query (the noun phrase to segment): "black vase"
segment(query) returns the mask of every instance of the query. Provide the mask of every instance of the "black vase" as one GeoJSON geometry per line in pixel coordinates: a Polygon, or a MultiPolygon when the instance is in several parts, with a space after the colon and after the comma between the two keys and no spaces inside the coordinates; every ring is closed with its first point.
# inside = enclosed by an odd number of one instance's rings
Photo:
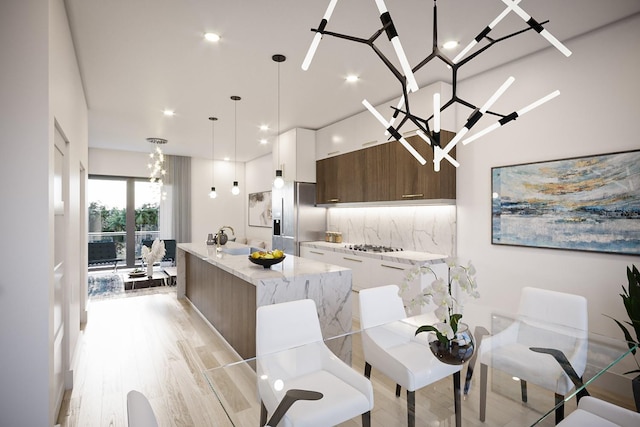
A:
{"type": "Polygon", "coordinates": [[[470,359],[473,355],[475,348],[473,337],[469,330],[468,325],[462,323],[458,323],[458,330],[453,338],[446,344],[439,341],[434,333],[430,333],[429,344],[431,351],[441,362],[452,365],[457,365],[462,364],[470,359]]]}

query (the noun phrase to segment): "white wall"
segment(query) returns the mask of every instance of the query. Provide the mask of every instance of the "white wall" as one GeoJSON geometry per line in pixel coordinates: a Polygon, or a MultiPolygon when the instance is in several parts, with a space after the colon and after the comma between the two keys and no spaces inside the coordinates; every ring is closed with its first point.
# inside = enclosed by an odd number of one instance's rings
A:
{"type": "MultiPolygon", "coordinates": [[[[626,266],[640,263],[638,257],[608,254],[491,245],[491,194],[490,167],[620,151],[640,148],[636,124],[640,115],[640,85],[636,76],[640,65],[640,15],[632,18],[568,42],[573,55],[568,59],[551,47],[538,54],[493,70],[483,75],[461,82],[459,89],[466,99],[484,99],[510,75],[517,77],[515,82],[495,109],[508,111],[525,105],[555,89],[561,89],[561,96],[512,123],[458,150],[459,169],[457,179],[458,233],[458,252],[461,257],[472,259],[477,269],[481,303],[511,312],[517,305],[521,289],[527,285],[584,295],[589,301],[590,330],[622,338],[617,326],[602,314],[609,314],[621,319],[626,319],[620,295],[621,285],[626,284],[626,266]]],[[[484,123],[478,123],[478,129],[484,128],[484,123]]]]}
{"type": "MultiPolygon", "coordinates": [[[[0,136],[0,182],[0,199],[4,202],[0,214],[0,225],[4,243],[0,248],[0,257],[8,267],[0,277],[0,359],[0,425],[53,425],[56,410],[53,406],[54,393],[52,387],[53,363],[52,323],[53,315],[53,152],[54,122],[58,123],[69,143],[69,222],[78,217],[80,200],[79,165],[86,162],[87,128],[86,108],[76,63],[69,37],[62,0],[38,1],[20,1],[0,2],[0,60],[3,64],[0,79],[0,136]]],[[[72,342],[70,346],[72,352],[78,333],[78,275],[71,278],[74,287],[66,291],[71,294],[65,321],[75,325],[66,332],[72,342]]],[[[69,268],[80,265],[78,245],[66,253],[69,268]]],[[[70,229],[66,238],[70,241],[81,240],[78,229],[70,229]]]]}
{"type": "MultiPolygon", "coordinates": [[[[272,183],[275,176],[275,171],[273,168],[272,155],[268,154],[246,163],[247,200],[249,195],[247,194],[272,190],[272,183]]],[[[266,241],[268,246],[271,246],[272,232],[271,227],[257,227],[248,225],[248,217],[247,215],[246,237],[254,239],[266,241]]]]}
{"type": "Polygon", "coordinates": [[[245,177],[245,163],[237,163],[237,172],[233,162],[215,161],[214,168],[215,179],[213,181],[218,195],[216,199],[210,199],[209,194],[212,184],[212,168],[211,159],[192,158],[191,162],[192,178],[192,242],[205,242],[209,233],[215,233],[222,225],[230,225],[239,237],[246,234],[245,225],[247,221],[247,185],[245,177]],[[236,176],[239,183],[240,194],[236,196],[231,194],[232,185],[236,176]]]}
{"type": "Polygon", "coordinates": [[[128,177],[149,177],[149,170],[147,166],[149,162],[149,153],[126,151],[102,149],[100,148],[89,148],[89,173],[93,175],[119,176],[128,177]]]}

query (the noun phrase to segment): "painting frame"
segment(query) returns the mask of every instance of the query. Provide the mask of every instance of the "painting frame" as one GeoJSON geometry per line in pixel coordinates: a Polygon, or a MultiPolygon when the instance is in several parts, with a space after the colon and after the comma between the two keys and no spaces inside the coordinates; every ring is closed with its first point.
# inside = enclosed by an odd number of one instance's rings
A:
{"type": "Polygon", "coordinates": [[[272,225],[272,190],[259,192],[248,194],[248,226],[270,228],[272,225]]]}
{"type": "Polygon", "coordinates": [[[530,247],[627,255],[640,255],[640,149],[610,153],[590,155],[496,167],[491,167],[491,245],[500,245],[530,247]]]}

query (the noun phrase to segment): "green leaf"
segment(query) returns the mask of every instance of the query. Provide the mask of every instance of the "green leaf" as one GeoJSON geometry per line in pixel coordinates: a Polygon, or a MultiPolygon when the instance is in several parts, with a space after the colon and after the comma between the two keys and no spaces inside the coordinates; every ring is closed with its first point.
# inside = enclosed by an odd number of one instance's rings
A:
{"type": "Polygon", "coordinates": [[[631,349],[633,354],[635,354],[636,350],[634,348],[636,344],[628,330],[622,323],[608,315],[604,315],[615,321],[621,329],[622,330],[629,349],[631,349]]]}
{"type": "Polygon", "coordinates": [[[449,342],[445,335],[441,334],[438,330],[438,329],[431,325],[424,325],[422,326],[421,326],[416,330],[415,335],[416,335],[423,332],[433,332],[436,334],[437,338],[441,343],[445,345],[449,342]]]}

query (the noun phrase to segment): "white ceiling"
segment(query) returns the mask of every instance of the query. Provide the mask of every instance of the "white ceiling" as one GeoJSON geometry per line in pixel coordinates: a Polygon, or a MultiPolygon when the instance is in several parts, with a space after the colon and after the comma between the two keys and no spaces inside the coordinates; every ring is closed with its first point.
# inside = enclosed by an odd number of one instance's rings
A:
{"type": "MultiPolygon", "coordinates": [[[[215,127],[215,158],[234,157],[234,142],[237,138],[237,160],[246,161],[270,153],[277,128],[278,66],[270,57],[278,52],[288,57],[280,66],[280,131],[296,127],[318,129],[363,110],[361,102],[364,97],[375,105],[398,96],[401,91],[400,85],[371,49],[363,45],[325,36],[308,71],[302,71],[300,66],[314,34],[309,30],[318,26],[330,0],[65,0],[89,109],[89,146],[132,151],[150,151],[146,137],[161,137],[169,140],[164,149],[167,154],[212,158],[212,128],[208,116],[218,117],[215,127]],[[223,39],[215,45],[203,40],[203,32],[219,33],[223,39]],[[234,102],[229,99],[233,94],[243,97],[237,104],[237,135],[234,131],[234,102]],[[360,80],[355,84],[347,84],[343,79],[350,73],[359,74],[360,80]],[[173,118],[162,115],[164,108],[175,110],[173,118]],[[267,123],[272,129],[265,133],[257,127],[267,123]],[[269,137],[268,145],[260,145],[259,138],[269,137]]],[[[551,20],[545,27],[571,49],[571,38],[639,12],[640,0],[523,0],[519,5],[538,21],[551,20]]],[[[451,59],[506,7],[501,0],[439,0],[438,7],[439,43],[451,38],[461,41],[461,46],[450,54],[451,59]]],[[[434,4],[428,0],[385,0],[412,67],[431,54],[434,4]]],[[[459,80],[550,46],[536,32],[529,32],[497,44],[460,69],[459,80]]],[[[343,0],[338,2],[326,30],[366,38],[381,27],[374,0],[343,0]]],[[[450,81],[450,72],[437,60],[415,73],[420,86],[439,80],[450,81]]],[[[511,12],[490,34],[494,39],[527,26],[518,16],[511,12]]],[[[393,63],[397,60],[384,34],[376,44],[393,63]]],[[[558,61],[568,60],[558,52],[558,61]]]]}

